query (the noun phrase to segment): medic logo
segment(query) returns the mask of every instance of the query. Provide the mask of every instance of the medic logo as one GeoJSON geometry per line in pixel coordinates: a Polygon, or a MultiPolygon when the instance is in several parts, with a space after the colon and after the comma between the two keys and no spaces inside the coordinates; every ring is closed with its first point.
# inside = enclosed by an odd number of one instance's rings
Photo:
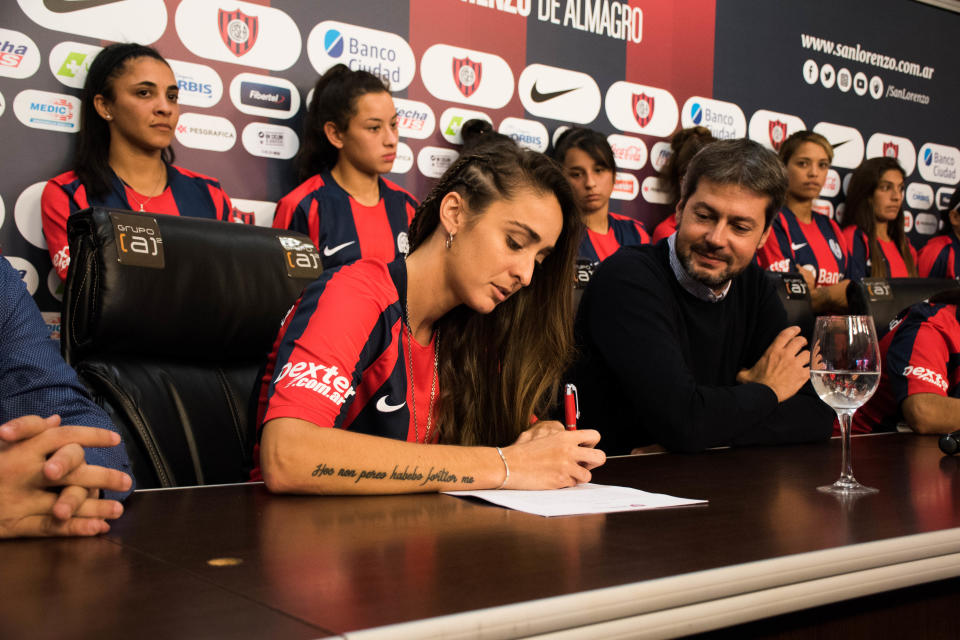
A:
{"type": "Polygon", "coordinates": [[[457,87],[464,96],[468,98],[479,88],[482,75],[482,63],[472,61],[467,57],[463,58],[454,58],[452,61],[452,69],[455,83],[457,87]]]}
{"type": "Polygon", "coordinates": [[[769,123],[769,138],[771,146],[775,151],[779,151],[781,145],[787,136],[787,124],[779,120],[771,120],[769,123]]]}
{"type": "Polygon", "coordinates": [[[80,101],[75,97],[63,94],[28,89],[21,92],[14,98],[14,112],[19,121],[29,127],[48,130],[75,133],[79,128],[79,121],[80,101]]]}
{"type": "Polygon", "coordinates": [[[640,127],[646,127],[652,118],[654,113],[655,100],[653,96],[649,96],[644,93],[633,94],[632,99],[632,112],[635,119],[640,127]]]}
{"type": "Polygon", "coordinates": [[[223,42],[233,54],[239,57],[248,52],[256,42],[259,31],[259,19],[255,16],[248,16],[238,9],[230,12],[218,9],[218,26],[223,42]]]}

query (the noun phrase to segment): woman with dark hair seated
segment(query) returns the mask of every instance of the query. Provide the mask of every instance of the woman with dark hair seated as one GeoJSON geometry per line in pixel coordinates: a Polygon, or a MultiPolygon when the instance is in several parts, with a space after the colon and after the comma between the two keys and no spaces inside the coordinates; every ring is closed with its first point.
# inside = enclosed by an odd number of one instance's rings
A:
{"type": "Polygon", "coordinates": [[[843,219],[850,224],[843,231],[850,254],[848,277],[855,281],[864,277],[883,278],[917,277],[917,254],[906,236],[902,206],[904,190],[905,173],[895,158],[878,157],[864,161],[853,173],[848,186],[843,219]]]}
{"type": "Polygon", "coordinates": [[[95,206],[233,221],[233,206],[217,180],[174,165],[174,153],[171,144],[179,117],[178,85],[170,66],[155,49],[132,43],[118,43],[105,47],[91,63],[81,95],[80,129],[73,170],[51,179],[44,189],[41,201],[43,230],[54,266],[61,278],[65,278],[69,262],[66,228],[67,218],[78,210],[95,206]]]}
{"type": "Polygon", "coordinates": [[[779,156],[787,170],[788,184],[785,203],[772,223],[770,236],[757,255],[760,266],[771,271],[796,273],[804,278],[810,293],[811,305],[815,312],[841,312],[847,309],[846,291],[850,281],[847,277],[848,251],[845,239],[839,225],[826,215],[816,212],[813,206],[826,182],[833,156],[833,147],[823,135],[812,131],[797,131],[787,138],[780,147],[779,156]]]}
{"type": "Polygon", "coordinates": [[[309,236],[320,251],[324,268],[329,269],[363,258],[375,257],[388,262],[408,252],[408,230],[417,202],[408,192],[381,176],[391,170],[396,157],[398,140],[397,115],[391,95],[381,79],[366,71],[351,70],[341,63],[327,70],[316,82],[306,117],[297,162],[302,183],[278,202],[273,223],[275,228],[296,230],[309,236]]]}
{"type": "Polygon", "coordinates": [[[943,220],[940,232],[936,237],[930,239],[920,251],[918,268],[919,276],[927,278],[955,278],[960,276],[960,189],[956,189],[948,205],[947,210],[942,213],[943,220]]]}
{"type": "Polygon", "coordinates": [[[391,263],[366,258],[323,275],[308,287],[282,326],[263,379],[259,419],[262,429],[252,479],[263,478],[271,491],[297,493],[401,493],[473,488],[552,489],[589,481],[591,469],[605,462],[596,430],[566,431],[557,421],[530,422],[545,414],[572,352],[572,299],[570,285],[581,227],[571,189],[554,163],[542,154],[497,143],[461,156],[447,171],[419,209],[410,229],[411,254],[391,263]]]}
{"type": "Polygon", "coordinates": [[[557,140],[553,153],[554,159],[560,164],[577,200],[587,232],[581,241],[578,257],[591,263],[600,263],[622,246],[629,246],[649,243],[650,239],[641,222],[627,216],[611,213],[609,209],[610,198],[614,187],[616,168],[613,152],[605,137],[598,132],[580,127],[574,127],[564,132],[557,140]]]}

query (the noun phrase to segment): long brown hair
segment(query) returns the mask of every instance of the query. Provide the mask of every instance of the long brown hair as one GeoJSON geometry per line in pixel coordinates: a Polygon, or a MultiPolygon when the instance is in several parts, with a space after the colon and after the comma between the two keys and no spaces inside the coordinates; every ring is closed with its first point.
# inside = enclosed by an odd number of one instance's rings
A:
{"type": "Polygon", "coordinates": [[[480,314],[461,304],[436,322],[442,336],[439,357],[440,394],[438,398],[438,420],[441,442],[466,445],[507,445],[529,426],[531,417],[545,413],[562,374],[572,359],[573,348],[572,323],[572,287],[575,259],[582,228],[573,194],[558,165],[542,154],[507,144],[484,145],[458,158],[419,207],[410,227],[411,253],[424,243],[440,224],[440,204],[446,194],[456,191],[464,198],[470,215],[481,215],[493,201],[512,198],[524,188],[540,194],[554,194],[563,214],[563,228],[552,252],[536,268],[530,285],[515,293],[488,314],[480,314]]]}
{"type": "MultiPolygon", "coordinates": [[[[905,173],[896,159],[888,157],[878,157],[864,161],[854,172],[851,177],[845,202],[844,221],[853,224],[866,235],[871,263],[870,276],[876,278],[885,278],[890,276],[889,266],[879,245],[876,234],[876,220],[873,209],[873,196],[884,173],[890,170],[897,170],[905,180],[905,173]]],[[[888,223],[888,235],[895,244],[903,259],[908,272],[912,277],[918,274],[909,246],[904,226],[904,214],[902,203],[896,219],[888,223]]]]}

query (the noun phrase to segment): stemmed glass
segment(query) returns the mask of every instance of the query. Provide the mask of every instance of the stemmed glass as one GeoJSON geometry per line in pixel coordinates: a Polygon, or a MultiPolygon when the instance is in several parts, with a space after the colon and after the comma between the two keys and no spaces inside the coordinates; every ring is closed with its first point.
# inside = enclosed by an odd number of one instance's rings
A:
{"type": "Polygon", "coordinates": [[[874,493],[878,490],[861,484],[853,477],[850,450],[850,438],[852,418],[856,410],[872,396],[878,387],[880,376],[880,357],[877,336],[872,318],[868,316],[826,316],[817,318],[813,336],[813,347],[811,351],[811,382],[819,397],[836,411],[841,425],[842,453],[841,477],[831,485],[817,487],[820,491],[842,495],[874,493]]]}

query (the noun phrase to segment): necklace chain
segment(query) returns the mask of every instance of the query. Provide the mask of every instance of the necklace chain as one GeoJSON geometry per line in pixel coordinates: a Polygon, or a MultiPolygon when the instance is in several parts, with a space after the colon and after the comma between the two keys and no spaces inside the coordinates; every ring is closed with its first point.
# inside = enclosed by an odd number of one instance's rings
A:
{"type": "MultiPolygon", "coordinates": [[[[408,383],[411,391],[411,400],[416,442],[420,442],[419,427],[416,410],[415,388],[413,371],[412,330],[409,320],[408,309],[404,306],[404,322],[406,326],[407,342],[408,383]]],[[[425,434],[423,442],[428,443],[432,428],[432,417],[438,376],[439,328],[434,333],[434,364],[425,434]]]]}
{"type": "Polygon", "coordinates": [[[148,197],[145,201],[140,201],[136,196],[137,192],[134,188],[124,181],[124,184],[129,187],[131,196],[139,207],[139,212],[145,212],[145,205],[149,204],[150,201],[159,196],[166,190],[165,183],[167,178],[166,171],[164,171],[161,177],[161,181],[157,183],[157,187],[164,186],[164,189],[159,194],[148,197]]]}

